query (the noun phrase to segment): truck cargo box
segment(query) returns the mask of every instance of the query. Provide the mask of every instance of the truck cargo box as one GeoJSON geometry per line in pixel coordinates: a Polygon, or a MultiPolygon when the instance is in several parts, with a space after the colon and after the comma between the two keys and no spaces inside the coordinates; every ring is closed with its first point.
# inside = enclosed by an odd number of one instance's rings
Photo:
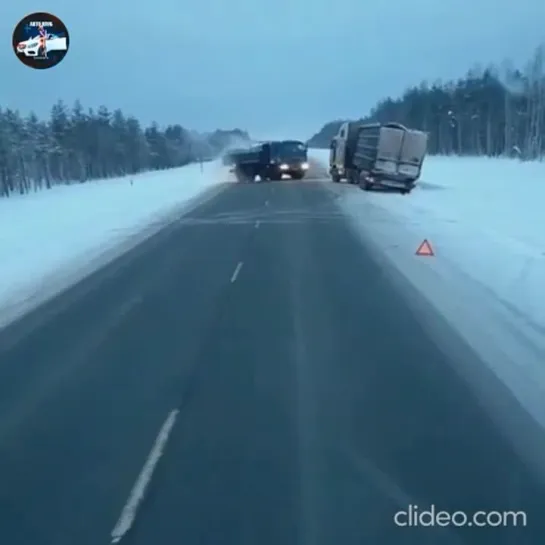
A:
{"type": "Polygon", "coordinates": [[[359,127],[353,161],[354,166],[358,171],[360,178],[371,180],[377,184],[393,185],[397,187],[411,186],[420,176],[421,170],[427,147],[427,134],[421,131],[408,129],[402,125],[395,123],[382,124],[365,124],[359,127]]]}
{"type": "Polygon", "coordinates": [[[224,154],[223,159],[223,164],[226,165],[233,165],[235,162],[238,155],[242,153],[244,153],[248,150],[242,149],[232,149],[230,150],[224,154]]]}

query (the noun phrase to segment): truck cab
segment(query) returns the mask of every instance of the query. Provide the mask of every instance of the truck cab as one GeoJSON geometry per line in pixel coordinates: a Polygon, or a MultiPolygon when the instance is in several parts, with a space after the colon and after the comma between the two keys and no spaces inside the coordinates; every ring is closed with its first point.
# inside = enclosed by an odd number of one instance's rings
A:
{"type": "Polygon", "coordinates": [[[340,126],[336,136],[332,140],[330,145],[329,172],[331,177],[334,182],[339,182],[346,179],[350,182],[353,181],[350,175],[352,165],[351,163],[353,152],[353,148],[357,137],[358,129],[361,123],[355,122],[344,122],[340,126]]]}
{"type": "Polygon", "coordinates": [[[306,174],[309,168],[308,157],[308,149],[307,145],[300,141],[294,140],[287,140],[283,141],[276,141],[270,143],[270,149],[269,178],[275,180],[280,180],[283,175],[288,175],[293,179],[302,179],[306,174]]]}

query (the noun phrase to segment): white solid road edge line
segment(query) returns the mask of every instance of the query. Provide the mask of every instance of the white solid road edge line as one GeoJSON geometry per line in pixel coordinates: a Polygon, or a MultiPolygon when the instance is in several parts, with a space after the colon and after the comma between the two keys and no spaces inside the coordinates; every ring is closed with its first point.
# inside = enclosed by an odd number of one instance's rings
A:
{"type": "Polygon", "coordinates": [[[255,224],[255,228],[259,228],[260,224],[260,222],[258,219],[255,224]]]}
{"type": "Polygon", "coordinates": [[[130,529],[135,519],[138,508],[145,495],[146,490],[150,482],[157,464],[163,453],[179,412],[178,410],[173,410],[168,416],[160,430],[150,453],[122,511],[120,517],[111,534],[112,539],[110,543],[118,543],[130,529]]]}
{"type": "Polygon", "coordinates": [[[241,269],[243,265],[243,262],[239,262],[231,278],[231,283],[234,283],[236,280],[241,269]]]}

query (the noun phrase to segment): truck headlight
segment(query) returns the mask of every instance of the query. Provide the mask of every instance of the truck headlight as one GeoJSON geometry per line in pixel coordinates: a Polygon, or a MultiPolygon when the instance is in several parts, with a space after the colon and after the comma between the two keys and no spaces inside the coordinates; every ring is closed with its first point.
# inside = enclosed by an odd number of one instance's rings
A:
{"type": "Polygon", "coordinates": [[[304,171],[305,170],[309,169],[309,163],[307,162],[303,162],[301,165],[301,167],[304,171]]]}
{"type": "Polygon", "coordinates": [[[281,170],[287,170],[289,169],[289,165],[285,164],[281,164],[280,167],[281,170]]]}

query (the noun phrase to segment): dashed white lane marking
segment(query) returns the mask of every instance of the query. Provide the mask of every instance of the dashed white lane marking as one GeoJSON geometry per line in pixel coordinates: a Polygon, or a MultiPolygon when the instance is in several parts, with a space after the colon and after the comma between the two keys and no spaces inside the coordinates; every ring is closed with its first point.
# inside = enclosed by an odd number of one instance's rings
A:
{"type": "Polygon", "coordinates": [[[265,202],[265,206],[269,206],[269,200],[266,200],[265,202]]]}
{"type": "Polygon", "coordinates": [[[255,227],[256,229],[259,228],[260,224],[260,222],[258,219],[255,224],[255,227]]]}
{"type": "Polygon", "coordinates": [[[231,278],[231,283],[234,283],[236,280],[238,276],[243,265],[243,262],[239,262],[236,267],[231,278]]]}
{"type": "Polygon", "coordinates": [[[169,414],[159,432],[151,451],[137,480],[121,513],[120,517],[111,534],[111,543],[118,543],[133,525],[137,512],[139,506],[144,497],[156,467],[163,453],[179,412],[178,410],[173,410],[169,414]]]}

